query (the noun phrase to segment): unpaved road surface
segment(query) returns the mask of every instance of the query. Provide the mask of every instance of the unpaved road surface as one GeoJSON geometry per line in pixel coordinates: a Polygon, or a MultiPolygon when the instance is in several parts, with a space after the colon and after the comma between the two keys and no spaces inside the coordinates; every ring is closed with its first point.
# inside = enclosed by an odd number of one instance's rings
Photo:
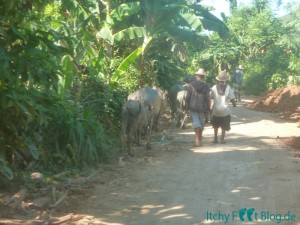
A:
{"type": "MultiPolygon", "coordinates": [[[[226,134],[226,144],[213,144],[213,131],[210,125],[206,125],[204,132],[204,147],[193,148],[193,142],[194,134],[191,128],[181,130],[174,127],[167,127],[164,131],[154,134],[153,150],[147,151],[142,148],[136,148],[136,154],[135,158],[125,157],[116,165],[102,166],[92,181],[85,188],[71,191],[68,196],[52,213],[53,218],[60,218],[61,224],[136,225],[188,225],[211,224],[285,224],[300,225],[300,159],[293,150],[281,145],[280,138],[300,135],[300,130],[296,124],[277,119],[270,114],[246,110],[241,104],[232,109],[232,130],[226,134]],[[73,218],[63,220],[72,213],[73,218]],[[245,209],[245,215],[239,214],[245,209]]],[[[37,223],[27,220],[27,224],[51,224],[49,223],[37,223]]],[[[17,224],[26,224],[19,219],[17,224]]]]}
{"type": "Polygon", "coordinates": [[[187,225],[210,224],[287,224],[300,225],[300,158],[295,156],[295,151],[279,144],[279,138],[299,135],[300,131],[296,124],[276,119],[270,114],[252,111],[245,109],[240,105],[232,110],[232,130],[226,134],[227,144],[213,144],[213,130],[208,124],[204,131],[204,147],[193,148],[193,130],[190,128],[182,130],[175,128],[169,128],[156,135],[156,140],[153,151],[138,150],[134,159],[125,158],[103,182],[98,184],[91,191],[92,195],[74,205],[74,213],[93,216],[89,224],[122,225],[187,225]],[[240,216],[246,221],[241,221],[239,214],[244,207],[248,211],[249,219],[246,214],[240,216]],[[251,209],[254,213],[250,215],[251,209]]]}

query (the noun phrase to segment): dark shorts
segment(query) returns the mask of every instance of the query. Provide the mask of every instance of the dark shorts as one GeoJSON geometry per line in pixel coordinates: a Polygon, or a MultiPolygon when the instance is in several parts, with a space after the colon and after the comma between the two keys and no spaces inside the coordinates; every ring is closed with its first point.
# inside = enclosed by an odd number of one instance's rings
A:
{"type": "Polygon", "coordinates": [[[235,83],[234,86],[234,93],[239,93],[240,94],[242,90],[242,84],[239,84],[235,83]]]}
{"type": "Polygon", "coordinates": [[[213,115],[212,120],[211,122],[213,127],[216,128],[222,127],[220,128],[224,130],[226,131],[229,131],[231,129],[230,125],[231,121],[231,117],[230,115],[222,117],[218,117],[213,115]]]}

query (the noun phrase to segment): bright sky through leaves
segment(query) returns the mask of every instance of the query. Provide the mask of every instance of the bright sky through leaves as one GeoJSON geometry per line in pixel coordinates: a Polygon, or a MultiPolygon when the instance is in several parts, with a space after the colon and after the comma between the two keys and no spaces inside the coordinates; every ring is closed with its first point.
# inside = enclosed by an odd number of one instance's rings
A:
{"type": "MultiPolygon", "coordinates": [[[[278,7],[276,3],[278,1],[272,1],[272,8],[275,15],[279,17],[285,15],[291,9],[293,9],[298,6],[299,8],[299,2],[295,0],[281,0],[282,3],[280,7],[278,7]]],[[[201,1],[201,4],[209,6],[212,6],[217,10],[213,11],[212,12],[212,13],[220,18],[221,17],[220,15],[223,11],[225,14],[225,15],[229,16],[229,2],[225,0],[205,0],[201,1]]],[[[243,1],[238,1],[238,6],[244,6],[251,5],[252,0],[241,0],[243,1]]]]}

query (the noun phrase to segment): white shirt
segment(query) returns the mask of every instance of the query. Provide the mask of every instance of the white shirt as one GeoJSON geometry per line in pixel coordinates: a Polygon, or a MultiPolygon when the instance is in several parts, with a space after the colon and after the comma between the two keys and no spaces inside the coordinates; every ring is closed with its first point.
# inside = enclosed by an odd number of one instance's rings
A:
{"type": "Polygon", "coordinates": [[[230,99],[234,99],[235,97],[235,96],[230,86],[227,84],[225,91],[225,95],[219,95],[217,91],[217,85],[214,85],[211,89],[210,94],[210,98],[214,99],[213,111],[213,115],[217,116],[218,117],[223,117],[231,114],[231,109],[230,111],[229,103],[230,99]]]}

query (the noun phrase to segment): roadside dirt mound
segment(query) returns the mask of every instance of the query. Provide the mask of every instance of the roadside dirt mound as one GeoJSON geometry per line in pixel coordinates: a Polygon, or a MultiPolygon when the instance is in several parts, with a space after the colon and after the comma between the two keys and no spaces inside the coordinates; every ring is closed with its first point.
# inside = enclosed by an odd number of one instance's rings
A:
{"type": "MultiPolygon", "coordinates": [[[[276,113],[280,118],[294,121],[298,121],[300,127],[300,86],[294,85],[289,86],[270,91],[256,99],[251,103],[245,105],[246,108],[265,112],[276,113]]],[[[283,144],[289,146],[293,148],[299,152],[300,150],[300,136],[293,136],[295,137],[282,138],[281,140],[283,144]]]]}
{"type": "Polygon", "coordinates": [[[252,109],[258,111],[277,113],[280,115],[280,118],[291,120],[300,121],[300,86],[294,85],[289,86],[285,87],[274,90],[268,92],[264,95],[255,100],[251,103],[246,105],[246,108],[252,109]]]}

